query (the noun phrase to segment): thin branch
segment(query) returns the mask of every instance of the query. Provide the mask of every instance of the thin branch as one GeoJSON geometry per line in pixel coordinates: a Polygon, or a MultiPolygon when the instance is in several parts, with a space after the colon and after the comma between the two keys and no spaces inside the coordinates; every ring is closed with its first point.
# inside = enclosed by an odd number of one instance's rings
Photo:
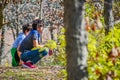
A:
{"type": "MultiPolygon", "coordinates": [[[[7,45],[7,46],[11,46],[12,44],[5,42],[3,43],[7,45]]],[[[1,44],[3,42],[1,41],[0,41],[1,44]]]]}
{"type": "Polygon", "coordinates": [[[116,24],[120,23],[120,19],[118,20],[117,20],[113,23],[116,24]]]}
{"type": "Polygon", "coordinates": [[[10,23],[8,20],[7,22],[5,22],[1,25],[5,26],[3,25],[9,25],[10,23]]]}

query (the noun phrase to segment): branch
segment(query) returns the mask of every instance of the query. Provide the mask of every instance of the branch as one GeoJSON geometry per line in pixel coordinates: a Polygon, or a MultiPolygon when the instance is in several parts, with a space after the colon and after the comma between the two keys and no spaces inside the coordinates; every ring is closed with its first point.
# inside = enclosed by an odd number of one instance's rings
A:
{"type": "Polygon", "coordinates": [[[116,24],[120,23],[120,19],[118,20],[117,20],[113,23],[116,24]]]}
{"type": "MultiPolygon", "coordinates": [[[[5,42],[4,43],[5,45],[9,46],[13,45],[12,44],[5,42]]],[[[0,36],[1,39],[3,37],[1,36],[0,36]]],[[[0,42],[1,44],[1,40],[0,42]]]]}
{"type": "Polygon", "coordinates": [[[5,22],[1,25],[6,25],[7,23],[7,25],[11,23],[8,21],[6,22],[5,22]]]}

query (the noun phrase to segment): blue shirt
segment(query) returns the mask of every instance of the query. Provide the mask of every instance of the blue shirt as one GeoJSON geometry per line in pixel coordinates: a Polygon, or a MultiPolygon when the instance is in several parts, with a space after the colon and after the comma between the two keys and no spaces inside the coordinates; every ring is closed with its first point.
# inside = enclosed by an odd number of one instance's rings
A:
{"type": "Polygon", "coordinates": [[[33,44],[33,40],[38,40],[38,44],[40,41],[40,33],[36,30],[31,30],[30,32],[21,43],[19,50],[21,52],[27,51],[32,49],[34,47],[33,44]]]}
{"type": "Polygon", "coordinates": [[[26,37],[24,33],[20,33],[16,39],[15,40],[12,46],[12,48],[18,48],[18,44],[19,46],[20,44],[25,37],[26,37]]]}

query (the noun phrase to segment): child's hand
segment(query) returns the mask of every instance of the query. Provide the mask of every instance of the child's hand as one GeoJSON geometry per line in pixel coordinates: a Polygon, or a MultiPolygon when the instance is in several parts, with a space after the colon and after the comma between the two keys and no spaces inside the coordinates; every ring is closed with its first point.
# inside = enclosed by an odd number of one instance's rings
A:
{"type": "Polygon", "coordinates": [[[44,45],[40,45],[40,47],[44,47],[44,45]]]}
{"type": "Polygon", "coordinates": [[[50,48],[49,50],[49,53],[48,53],[50,57],[53,53],[53,52],[50,48]]]}

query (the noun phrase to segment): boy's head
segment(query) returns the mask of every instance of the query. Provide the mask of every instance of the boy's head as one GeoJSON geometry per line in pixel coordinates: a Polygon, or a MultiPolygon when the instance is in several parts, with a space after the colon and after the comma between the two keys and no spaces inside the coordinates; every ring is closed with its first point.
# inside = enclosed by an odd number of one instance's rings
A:
{"type": "Polygon", "coordinates": [[[33,30],[37,30],[37,27],[43,27],[43,21],[39,19],[34,19],[36,20],[33,20],[32,26],[33,30]]]}
{"type": "Polygon", "coordinates": [[[22,27],[23,34],[24,33],[29,32],[31,29],[30,25],[27,23],[28,24],[24,24],[22,27]]]}

